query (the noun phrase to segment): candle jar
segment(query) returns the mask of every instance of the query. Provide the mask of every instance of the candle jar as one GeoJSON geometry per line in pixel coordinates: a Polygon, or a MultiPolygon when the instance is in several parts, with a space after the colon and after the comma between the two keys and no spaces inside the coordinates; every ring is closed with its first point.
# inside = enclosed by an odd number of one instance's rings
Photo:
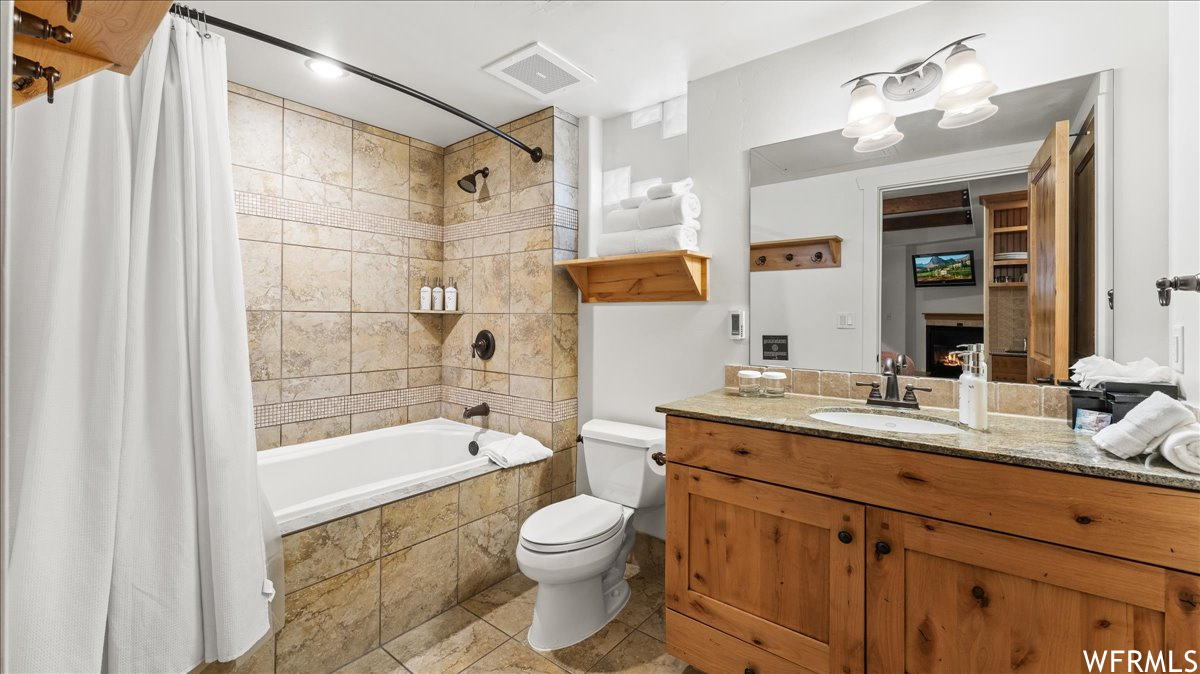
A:
{"type": "Polygon", "coordinates": [[[762,384],[762,373],[754,370],[743,370],[738,372],[738,394],[744,397],[756,397],[761,394],[762,384]]]}
{"type": "Polygon", "coordinates": [[[786,374],[782,372],[770,371],[762,374],[762,388],[764,397],[782,398],[787,391],[786,374]]]}

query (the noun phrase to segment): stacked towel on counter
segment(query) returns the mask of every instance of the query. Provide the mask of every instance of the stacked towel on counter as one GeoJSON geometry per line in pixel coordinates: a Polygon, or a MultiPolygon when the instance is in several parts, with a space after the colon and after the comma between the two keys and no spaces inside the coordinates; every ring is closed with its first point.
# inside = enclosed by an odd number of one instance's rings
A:
{"type": "Polygon", "coordinates": [[[683,225],[643,230],[625,231],[605,234],[600,237],[597,253],[600,257],[619,255],[678,250],[698,251],[698,230],[692,227],[683,225]]]}
{"type": "Polygon", "coordinates": [[[504,468],[508,468],[518,465],[535,462],[551,457],[554,453],[538,441],[519,432],[517,435],[492,442],[482,448],[481,453],[493,462],[504,468]]]}
{"type": "Polygon", "coordinates": [[[1176,383],[1176,377],[1171,368],[1160,365],[1148,357],[1124,364],[1099,356],[1090,356],[1081,359],[1072,366],[1072,379],[1077,382],[1084,388],[1093,389],[1106,382],[1123,383],[1176,383]]]}
{"type": "Polygon", "coordinates": [[[1160,447],[1159,451],[1164,458],[1181,470],[1200,474],[1200,423],[1192,423],[1178,427],[1167,434],[1160,447]]]}
{"type": "Polygon", "coordinates": [[[651,200],[662,199],[674,196],[690,193],[694,184],[692,179],[689,177],[679,181],[651,186],[647,190],[646,196],[651,200]]]}
{"type": "Polygon", "coordinates": [[[602,256],[678,250],[698,250],[698,231],[701,225],[697,219],[701,212],[701,205],[698,197],[690,192],[694,181],[688,178],[677,182],[651,186],[646,195],[621,199],[620,208],[607,212],[604,218],[604,232],[601,236],[597,253],[602,256]]]}
{"type": "Polygon", "coordinates": [[[1121,458],[1130,458],[1138,455],[1151,453],[1159,449],[1173,432],[1196,422],[1194,413],[1181,403],[1160,392],[1155,392],[1144,401],[1136,406],[1119,422],[1100,430],[1092,439],[1101,448],[1121,458]]]}

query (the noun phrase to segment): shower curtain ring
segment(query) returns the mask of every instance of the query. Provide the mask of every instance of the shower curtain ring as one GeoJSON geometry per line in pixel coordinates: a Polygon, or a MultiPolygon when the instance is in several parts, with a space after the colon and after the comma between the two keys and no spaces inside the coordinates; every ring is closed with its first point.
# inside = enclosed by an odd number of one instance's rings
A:
{"type": "Polygon", "coordinates": [[[204,28],[203,37],[206,39],[211,39],[211,35],[209,31],[207,13],[206,11],[202,11],[202,17],[204,28]]]}

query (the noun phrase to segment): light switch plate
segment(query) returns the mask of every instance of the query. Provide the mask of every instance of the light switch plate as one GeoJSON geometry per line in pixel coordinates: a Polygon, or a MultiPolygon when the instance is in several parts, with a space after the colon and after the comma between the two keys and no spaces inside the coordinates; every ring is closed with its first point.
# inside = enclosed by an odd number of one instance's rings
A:
{"type": "Polygon", "coordinates": [[[1171,329],[1169,352],[1170,366],[1177,372],[1183,373],[1184,369],[1185,340],[1184,325],[1174,325],[1171,329]]]}
{"type": "Polygon", "coordinates": [[[855,330],[856,324],[855,314],[851,312],[840,312],[837,316],[837,329],[855,330]]]}

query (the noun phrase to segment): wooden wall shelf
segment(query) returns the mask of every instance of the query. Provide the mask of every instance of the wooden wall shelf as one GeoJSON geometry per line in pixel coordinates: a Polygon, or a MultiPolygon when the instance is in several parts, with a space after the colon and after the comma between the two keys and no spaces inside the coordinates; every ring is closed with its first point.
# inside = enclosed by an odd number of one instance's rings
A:
{"type": "Polygon", "coordinates": [[[683,250],[558,261],[554,265],[566,269],[580,290],[583,303],[693,301],[708,301],[708,268],[710,256],[683,250]]]}
{"type": "Polygon", "coordinates": [[[791,270],[798,269],[833,268],[841,267],[841,250],[842,238],[837,236],[807,238],[750,243],[750,272],[791,270]]]}
{"type": "MultiPolygon", "coordinates": [[[[14,36],[13,53],[35,60],[45,67],[55,67],[62,73],[56,88],[61,88],[101,70],[109,69],[127,75],[131,73],[171,5],[171,0],[85,0],[76,22],[68,22],[66,14],[66,3],[61,0],[16,0],[16,8],[46,19],[53,24],[67,27],[73,34],[72,42],[66,45],[24,36],[14,36]]],[[[13,92],[13,107],[46,94],[46,81],[40,80],[23,90],[13,92]]]]}

